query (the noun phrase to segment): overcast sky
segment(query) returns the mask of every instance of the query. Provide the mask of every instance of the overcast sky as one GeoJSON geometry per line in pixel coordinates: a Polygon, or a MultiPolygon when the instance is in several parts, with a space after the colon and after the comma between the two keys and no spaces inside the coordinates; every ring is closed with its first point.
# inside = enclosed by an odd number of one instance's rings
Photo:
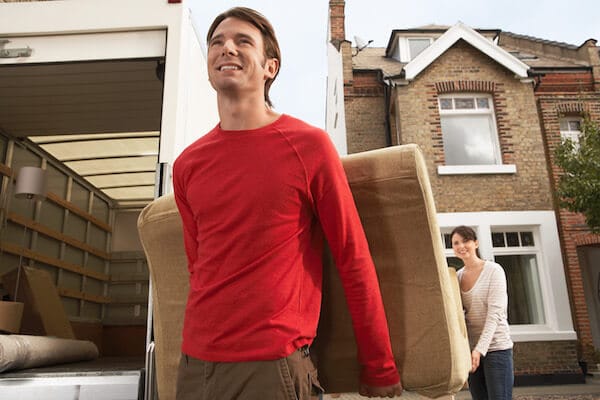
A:
{"type": "MultiPolygon", "coordinates": [[[[429,24],[452,25],[460,21],[474,28],[498,29],[579,46],[590,37],[600,41],[600,6],[598,0],[479,0],[423,0],[416,2],[393,0],[346,0],[346,39],[354,42],[354,36],[373,41],[372,46],[385,47],[393,29],[407,29],[429,24]]],[[[328,7],[328,0],[305,0],[296,4],[284,1],[260,0],[220,1],[202,0],[185,0],[192,10],[194,20],[203,38],[214,17],[222,11],[235,6],[245,6],[253,8],[264,14],[273,24],[282,49],[282,69],[271,89],[271,97],[277,111],[291,114],[317,126],[324,127],[325,123],[326,48],[328,7]]]]}

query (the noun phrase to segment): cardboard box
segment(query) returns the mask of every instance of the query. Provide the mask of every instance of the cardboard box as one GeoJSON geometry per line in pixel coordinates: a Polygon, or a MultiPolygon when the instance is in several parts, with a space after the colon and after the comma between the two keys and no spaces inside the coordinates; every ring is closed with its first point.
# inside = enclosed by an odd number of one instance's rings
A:
{"type": "MultiPolygon", "coordinates": [[[[46,336],[52,336],[69,339],[76,339],[56,287],[51,277],[46,271],[24,266],[22,270],[18,292],[18,300],[24,302],[24,308],[20,334],[26,334],[46,336]]],[[[13,299],[18,271],[15,269],[2,276],[3,285],[13,299]]]]}
{"type": "Polygon", "coordinates": [[[20,330],[22,317],[23,313],[24,303],[20,302],[0,301],[0,332],[10,332],[8,333],[18,334],[20,330]]]}

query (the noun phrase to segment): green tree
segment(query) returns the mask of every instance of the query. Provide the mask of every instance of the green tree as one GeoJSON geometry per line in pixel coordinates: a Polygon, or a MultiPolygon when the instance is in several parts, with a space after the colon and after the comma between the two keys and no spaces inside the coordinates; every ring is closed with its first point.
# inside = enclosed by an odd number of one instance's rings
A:
{"type": "Polygon", "coordinates": [[[558,184],[557,193],[561,206],[571,211],[581,213],[585,216],[588,227],[595,233],[600,233],[600,125],[586,117],[583,122],[578,142],[567,139],[563,140],[556,150],[556,163],[563,171],[558,184]]]}

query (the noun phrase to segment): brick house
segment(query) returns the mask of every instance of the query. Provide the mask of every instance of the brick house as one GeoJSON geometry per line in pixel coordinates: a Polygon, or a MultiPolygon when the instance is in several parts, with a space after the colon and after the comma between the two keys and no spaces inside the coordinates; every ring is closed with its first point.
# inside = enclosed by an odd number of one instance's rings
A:
{"type": "Polygon", "coordinates": [[[552,165],[552,150],[560,136],[559,126],[581,117],[584,112],[598,117],[598,50],[592,40],[577,48],[546,50],[540,40],[493,30],[475,30],[461,23],[451,26],[431,26],[393,31],[386,48],[353,48],[345,38],[343,0],[330,0],[330,30],[327,117],[327,129],[338,144],[345,137],[346,151],[350,153],[405,143],[417,143],[425,154],[449,264],[458,266],[447,237],[454,226],[464,224],[473,227],[478,233],[482,257],[498,261],[506,269],[509,286],[509,318],[514,347],[516,384],[583,382],[579,361],[590,358],[581,344],[592,344],[591,318],[582,289],[584,278],[578,261],[577,250],[589,259],[588,273],[592,273],[591,263],[598,261],[597,237],[590,235],[580,217],[558,210],[553,194],[557,171],[552,165]]]}
{"type": "MultiPolygon", "coordinates": [[[[518,57],[527,60],[531,67],[531,75],[535,80],[535,95],[546,148],[553,190],[556,186],[560,172],[554,162],[555,147],[563,137],[569,137],[576,140],[579,133],[582,119],[588,116],[592,121],[600,122],[600,59],[599,50],[594,39],[587,40],[580,46],[576,46],[502,32],[498,39],[499,45],[518,57]]],[[[600,251],[600,236],[591,234],[585,223],[585,218],[581,215],[556,207],[563,257],[571,301],[574,322],[580,345],[579,351],[582,359],[589,363],[594,363],[593,348],[600,350],[600,251]]]]}

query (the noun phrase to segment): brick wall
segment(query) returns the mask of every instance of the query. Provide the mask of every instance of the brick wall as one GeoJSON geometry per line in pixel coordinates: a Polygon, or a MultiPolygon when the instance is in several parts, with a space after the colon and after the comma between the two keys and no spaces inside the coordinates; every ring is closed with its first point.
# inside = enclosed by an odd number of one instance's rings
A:
{"type": "Polygon", "coordinates": [[[403,143],[418,143],[423,150],[427,163],[436,205],[439,212],[534,210],[552,210],[552,199],[539,119],[537,113],[532,83],[524,83],[514,78],[514,74],[462,40],[449,49],[406,86],[397,86],[395,114],[399,115],[397,128],[403,143]],[[437,165],[444,165],[444,156],[440,118],[438,110],[438,95],[453,92],[470,92],[492,94],[503,164],[516,164],[517,174],[467,175],[439,176],[437,172],[437,165]]]}
{"type": "Polygon", "coordinates": [[[345,0],[329,0],[330,24],[330,32],[332,41],[341,41],[345,40],[345,0]]]}
{"type": "Polygon", "coordinates": [[[531,375],[541,375],[552,374],[556,375],[567,374],[580,374],[581,370],[577,362],[577,341],[546,341],[544,342],[521,342],[515,343],[513,351],[515,374],[516,376],[531,375]]]}
{"type": "MultiPolygon", "coordinates": [[[[561,240],[561,245],[572,309],[574,323],[580,342],[581,358],[586,361],[591,362],[593,341],[587,305],[584,290],[582,271],[578,255],[578,246],[600,245],[600,235],[591,234],[585,223],[584,215],[570,212],[565,209],[561,209],[556,205],[556,210],[561,240]]],[[[561,171],[555,164],[554,152],[561,139],[560,134],[559,120],[562,116],[585,115],[600,123],[600,93],[578,91],[579,85],[567,74],[562,74],[565,78],[552,87],[564,89],[551,93],[547,89],[536,93],[539,112],[541,116],[546,148],[552,177],[552,189],[555,190],[561,171]]],[[[555,78],[551,82],[558,82],[555,78]]]]}
{"type": "Polygon", "coordinates": [[[348,154],[380,148],[387,146],[385,102],[383,87],[377,71],[354,71],[353,80],[345,85],[345,107],[347,134],[348,154]]]}

